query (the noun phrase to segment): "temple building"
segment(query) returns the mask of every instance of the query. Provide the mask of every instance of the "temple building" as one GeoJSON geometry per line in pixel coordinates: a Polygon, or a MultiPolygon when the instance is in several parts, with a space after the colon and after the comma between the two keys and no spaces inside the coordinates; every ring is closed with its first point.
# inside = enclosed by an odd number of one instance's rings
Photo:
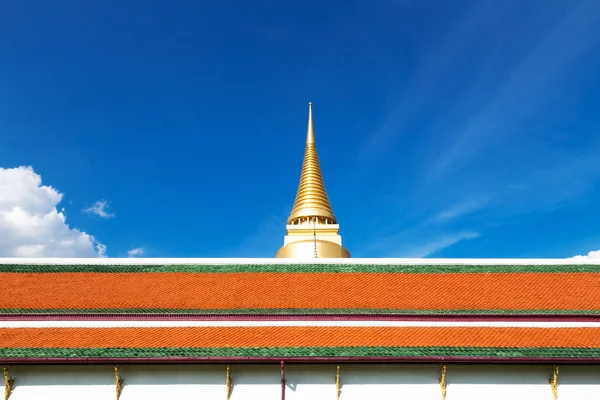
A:
{"type": "Polygon", "coordinates": [[[299,186],[283,243],[274,258],[223,259],[150,259],[0,259],[0,359],[4,373],[4,400],[197,399],[397,399],[443,400],[520,399],[600,399],[600,261],[561,259],[356,259],[343,247],[338,224],[326,192],[316,150],[311,106],[309,106],[308,132],[299,186]]]}

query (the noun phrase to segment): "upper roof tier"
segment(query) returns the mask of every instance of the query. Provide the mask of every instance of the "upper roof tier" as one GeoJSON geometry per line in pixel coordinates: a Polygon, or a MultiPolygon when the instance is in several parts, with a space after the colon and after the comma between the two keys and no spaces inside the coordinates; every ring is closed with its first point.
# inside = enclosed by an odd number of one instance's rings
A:
{"type": "Polygon", "coordinates": [[[576,263],[570,260],[351,260],[320,260],[309,263],[293,260],[252,259],[216,260],[173,259],[33,260],[0,259],[0,291],[3,295],[0,315],[31,314],[213,314],[296,315],[300,314],[397,315],[600,315],[600,262],[576,263]]]}

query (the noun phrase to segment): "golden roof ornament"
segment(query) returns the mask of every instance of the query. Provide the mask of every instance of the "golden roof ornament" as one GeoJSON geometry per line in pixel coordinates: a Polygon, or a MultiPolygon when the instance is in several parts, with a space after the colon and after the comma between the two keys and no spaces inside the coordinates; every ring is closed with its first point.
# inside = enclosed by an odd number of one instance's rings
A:
{"type": "Polygon", "coordinates": [[[284,238],[284,244],[277,252],[275,258],[347,258],[351,255],[342,245],[342,239],[338,232],[339,226],[333,213],[324,185],[316,149],[312,115],[312,103],[309,103],[309,112],[306,145],[299,184],[293,208],[286,225],[287,234],[284,238]]]}
{"type": "Polygon", "coordinates": [[[316,148],[312,116],[312,103],[309,104],[308,128],[307,132],[306,145],[298,190],[292,211],[288,219],[288,225],[301,218],[310,217],[314,217],[325,220],[331,224],[335,224],[336,220],[331,207],[325,188],[316,148]]]}

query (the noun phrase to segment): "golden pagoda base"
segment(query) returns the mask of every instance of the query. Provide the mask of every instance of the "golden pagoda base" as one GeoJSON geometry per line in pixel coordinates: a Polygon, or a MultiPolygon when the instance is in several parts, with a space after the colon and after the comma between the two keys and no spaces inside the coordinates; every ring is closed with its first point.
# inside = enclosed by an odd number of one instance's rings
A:
{"type": "Polygon", "coordinates": [[[284,246],[280,248],[276,254],[275,258],[351,258],[350,253],[342,245],[342,238],[338,233],[339,229],[339,225],[335,224],[317,224],[315,225],[304,224],[300,225],[287,225],[287,234],[284,238],[284,246]]]}
{"type": "Polygon", "coordinates": [[[275,255],[276,258],[294,258],[303,259],[326,258],[351,258],[350,253],[343,246],[330,242],[316,240],[316,249],[317,257],[315,257],[315,241],[300,241],[291,243],[280,248],[275,255]]]}

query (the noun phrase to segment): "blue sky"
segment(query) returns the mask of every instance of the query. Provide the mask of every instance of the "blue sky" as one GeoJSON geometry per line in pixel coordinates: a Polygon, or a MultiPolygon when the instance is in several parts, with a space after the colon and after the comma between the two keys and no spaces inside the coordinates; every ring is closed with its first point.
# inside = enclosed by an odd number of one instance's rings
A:
{"type": "Polygon", "coordinates": [[[53,213],[71,229],[88,233],[113,257],[127,256],[128,250],[143,248],[143,255],[153,257],[271,257],[282,244],[286,220],[294,200],[304,148],[308,102],[313,101],[316,138],[326,186],[346,246],[355,257],[568,257],[600,249],[600,29],[600,2],[534,0],[422,1],[396,0],[332,2],[218,1],[118,1],[88,2],[60,1],[5,2],[0,5],[0,169],[30,166],[43,183],[62,195],[53,213]]]}

